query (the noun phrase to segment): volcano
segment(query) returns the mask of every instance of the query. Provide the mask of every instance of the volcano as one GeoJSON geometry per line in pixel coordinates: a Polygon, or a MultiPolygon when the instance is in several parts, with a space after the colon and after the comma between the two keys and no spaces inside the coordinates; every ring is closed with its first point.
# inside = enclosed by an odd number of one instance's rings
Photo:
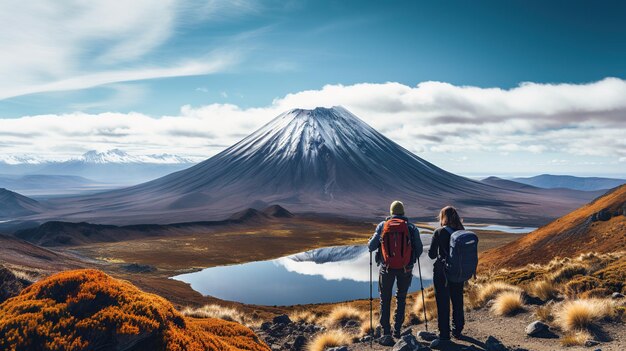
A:
{"type": "Polygon", "coordinates": [[[538,193],[492,186],[450,173],[420,158],[383,135],[344,108],[334,108],[296,109],[283,113],[244,139],[211,158],[192,167],[140,185],[90,196],[59,200],[55,203],[57,210],[47,215],[68,220],[86,220],[113,223],[156,223],[220,219],[247,208],[263,208],[271,204],[279,204],[297,213],[310,213],[367,218],[384,216],[388,211],[388,204],[395,199],[404,200],[410,216],[432,219],[443,205],[456,204],[467,218],[519,222],[537,221],[544,223],[590,200],[591,195],[556,198],[538,193]]]}

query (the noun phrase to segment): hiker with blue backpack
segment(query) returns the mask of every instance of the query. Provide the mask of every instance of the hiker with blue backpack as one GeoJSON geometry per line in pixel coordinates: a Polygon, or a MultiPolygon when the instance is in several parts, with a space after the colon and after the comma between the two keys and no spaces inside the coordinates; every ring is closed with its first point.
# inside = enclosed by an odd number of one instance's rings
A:
{"type": "Polygon", "coordinates": [[[430,347],[434,349],[445,349],[450,343],[450,334],[456,338],[461,338],[464,325],[464,310],[463,295],[464,283],[475,275],[478,261],[478,237],[472,232],[465,230],[457,210],[451,206],[446,206],[440,212],[439,217],[440,227],[434,231],[428,255],[432,259],[436,259],[434,265],[433,280],[438,316],[439,337],[431,342],[430,347]],[[450,304],[452,304],[452,332],[450,328],[450,304]]]}
{"type": "Polygon", "coordinates": [[[408,221],[405,212],[403,203],[395,200],[390,207],[390,217],[379,223],[368,244],[370,253],[370,274],[371,272],[371,253],[377,250],[376,261],[380,268],[378,281],[380,298],[380,324],[382,328],[382,336],[378,342],[384,346],[394,346],[394,338],[400,338],[401,330],[405,316],[406,297],[413,277],[412,271],[416,261],[422,253],[423,247],[417,227],[408,221]],[[392,291],[395,282],[397,286],[396,295],[397,306],[394,315],[393,338],[391,332],[390,315],[392,291]]]}

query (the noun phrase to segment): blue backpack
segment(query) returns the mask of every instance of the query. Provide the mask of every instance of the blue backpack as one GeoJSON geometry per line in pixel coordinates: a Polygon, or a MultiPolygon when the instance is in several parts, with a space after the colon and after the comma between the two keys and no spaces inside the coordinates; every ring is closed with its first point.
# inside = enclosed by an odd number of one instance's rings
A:
{"type": "Polygon", "coordinates": [[[447,280],[453,282],[464,282],[469,280],[476,272],[478,261],[478,238],[476,234],[470,231],[464,230],[459,230],[455,231],[449,227],[444,228],[451,233],[449,252],[448,256],[445,260],[445,268],[447,280]]]}

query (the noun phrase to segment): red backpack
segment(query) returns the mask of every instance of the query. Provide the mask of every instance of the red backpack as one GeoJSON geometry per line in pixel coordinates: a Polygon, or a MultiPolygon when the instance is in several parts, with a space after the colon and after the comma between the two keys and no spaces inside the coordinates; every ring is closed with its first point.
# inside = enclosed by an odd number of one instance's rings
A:
{"type": "Polygon", "coordinates": [[[383,263],[387,268],[398,269],[403,269],[407,267],[411,261],[412,251],[411,238],[408,226],[407,221],[399,218],[391,218],[385,222],[381,235],[381,248],[383,263]]]}

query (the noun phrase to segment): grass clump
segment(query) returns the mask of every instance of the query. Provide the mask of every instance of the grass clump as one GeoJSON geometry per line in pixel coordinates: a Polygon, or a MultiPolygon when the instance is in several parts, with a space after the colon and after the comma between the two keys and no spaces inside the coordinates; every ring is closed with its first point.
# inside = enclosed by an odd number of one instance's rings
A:
{"type": "Polygon", "coordinates": [[[563,283],[569,281],[573,278],[578,275],[585,275],[587,272],[587,268],[582,264],[575,262],[573,262],[565,265],[553,274],[549,275],[549,279],[554,283],[558,284],[563,283]]]}
{"type": "Polygon", "coordinates": [[[527,291],[530,295],[538,298],[542,300],[542,301],[546,301],[557,298],[559,291],[555,285],[551,281],[545,280],[539,280],[529,285],[527,291]]]}
{"type": "Polygon", "coordinates": [[[494,303],[491,308],[491,311],[495,314],[499,316],[512,316],[516,314],[525,310],[524,305],[524,300],[520,291],[503,291],[495,297],[494,303]]]}
{"type": "Polygon", "coordinates": [[[622,255],[619,259],[616,259],[605,267],[591,274],[595,277],[599,279],[603,282],[603,287],[607,288],[614,292],[620,292],[626,295],[626,255],[622,255]]]}
{"type": "Polygon", "coordinates": [[[477,287],[478,290],[475,302],[478,307],[481,307],[490,300],[494,299],[498,295],[503,292],[514,292],[521,293],[522,289],[516,286],[500,281],[497,281],[489,283],[477,287]]]}
{"type": "Polygon", "coordinates": [[[305,310],[301,310],[291,313],[289,316],[292,321],[297,323],[299,322],[303,322],[309,324],[313,324],[318,320],[318,316],[314,313],[310,311],[305,310]]]}
{"type": "Polygon", "coordinates": [[[316,335],[314,339],[307,345],[307,351],[323,351],[328,348],[335,347],[351,345],[352,341],[352,336],[345,332],[340,330],[330,330],[323,333],[316,335]]]}
{"type": "Polygon", "coordinates": [[[567,296],[568,297],[573,299],[578,297],[584,292],[592,290],[597,288],[601,286],[602,282],[597,278],[590,276],[576,276],[564,285],[564,291],[567,296]]]}
{"type": "Polygon", "coordinates": [[[535,316],[540,320],[547,323],[552,322],[554,319],[554,313],[553,315],[554,308],[553,304],[547,304],[543,306],[539,306],[535,311],[535,316]]]}
{"type": "Polygon", "coordinates": [[[417,319],[421,323],[425,322],[424,317],[424,307],[426,310],[426,320],[432,320],[437,318],[437,308],[436,301],[434,295],[429,293],[429,291],[424,291],[424,301],[422,301],[422,294],[420,291],[416,296],[415,303],[413,304],[412,313],[411,317],[417,319]]]}
{"type": "Polygon", "coordinates": [[[561,345],[565,347],[580,346],[585,345],[586,341],[592,339],[591,335],[588,331],[580,330],[582,331],[569,332],[564,335],[560,340],[561,345]]]}
{"type": "Polygon", "coordinates": [[[325,319],[325,325],[330,328],[335,327],[344,327],[347,323],[351,321],[355,321],[360,324],[364,320],[366,319],[365,312],[351,306],[345,305],[340,305],[335,307],[325,319]]]}
{"type": "Polygon", "coordinates": [[[183,315],[196,318],[214,318],[239,323],[248,326],[254,326],[259,324],[260,320],[250,318],[240,311],[234,308],[214,304],[210,304],[197,308],[186,307],[181,312],[183,315]]]}
{"type": "Polygon", "coordinates": [[[614,317],[616,314],[613,302],[607,299],[581,299],[564,302],[556,314],[556,321],[561,328],[566,331],[573,331],[588,330],[593,327],[595,323],[603,319],[614,317]]]}

